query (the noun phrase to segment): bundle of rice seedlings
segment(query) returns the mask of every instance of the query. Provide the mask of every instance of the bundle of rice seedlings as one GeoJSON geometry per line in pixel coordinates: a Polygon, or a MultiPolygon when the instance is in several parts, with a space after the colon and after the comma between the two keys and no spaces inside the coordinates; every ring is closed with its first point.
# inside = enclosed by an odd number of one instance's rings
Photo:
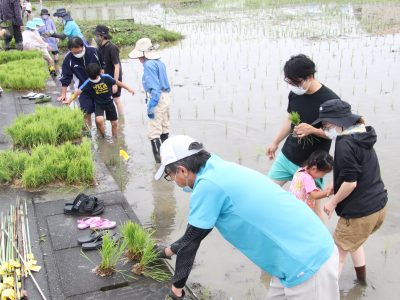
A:
{"type": "Polygon", "coordinates": [[[97,275],[102,277],[109,276],[116,272],[116,266],[122,255],[124,251],[123,245],[118,241],[114,241],[110,234],[106,233],[103,237],[102,247],[99,251],[99,253],[101,260],[100,264],[93,270],[97,275]]]}
{"type": "Polygon", "coordinates": [[[140,225],[131,221],[128,221],[121,226],[121,234],[124,240],[124,245],[126,249],[125,257],[129,261],[137,261],[141,260],[144,250],[146,246],[150,241],[150,234],[143,229],[140,225]]]}
{"type": "Polygon", "coordinates": [[[143,251],[140,261],[133,266],[132,271],[135,274],[139,275],[143,275],[157,281],[162,282],[170,280],[171,276],[169,272],[165,270],[165,266],[162,265],[158,256],[158,252],[155,248],[155,244],[150,238],[143,251]]]}
{"type": "Polygon", "coordinates": [[[43,107],[37,107],[34,113],[26,115],[19,116],[10,126],[6,128],[6,132],[11,138],[15,146],[28,149],[41,144],[50,144],[52,145],[61,144],[67,141],[73,141],[82,137],[82,131],[84,124],[83,113],[79,110],[72,110],[67,107],[41,106],[43,107]]]}
{"type": "Polygon", "coordinates": [[[16,61],[24,59],[42,58],[42,53],[39,51],[4,51],[0,52],[0,65],[5,64],[12,61],[16,61]]]}

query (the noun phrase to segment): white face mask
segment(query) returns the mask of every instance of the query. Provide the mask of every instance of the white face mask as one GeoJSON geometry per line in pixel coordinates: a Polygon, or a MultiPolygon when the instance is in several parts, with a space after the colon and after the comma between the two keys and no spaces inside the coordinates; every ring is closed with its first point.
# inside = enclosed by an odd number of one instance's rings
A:
{"type": "Polygon", "coordinates": [[[297,95],[303,95],[307,92],[311,85],[311,83],[310,81],[308,88],[306,88],[306,89],[301,86],[302,87],[296,86],[291,85],[290,87],[291,91],[297,95]]]}
{"type": "Polygon", "coordinates": [[[98,78],[94,80],[90,79],[89,79],[92,83],[96,83],[100,82],[101,78],[102,77],[98,77],[98,78]]]}
{"type": "Polygon", "coordinates": [[[291,86],[290,88],[292,92],[296,94],[297,95],[302,95],[306,93],[307,91],[308,90],[300,87],[295,86],[291,86]]]}
{"type": "Polygon", "coordinates": [[[78,53],[80,54],[72,54],[77,58],[82,58],[85,54],[85,47],[84,46],[82,52],[78,53]]]}
{"type": "Polygon", "coordinates": [[[188,178],[186,178],[186,184],[182,189],[183,192],[191,193],[193,190],[188,184],[188,178]]]}
{"type": "Polygon", "coordinates": [[[42,18],[43,20],[47,20],[49,16],[47,15],[42,15],[42,18]]]}
{"type": "Polygon", "coordinates": [[[336,140],[336,139],[338,135],[337,131],[335,127],[332,127],[326,130],[324,130],[324,132],[327,137],[332,140],[336,140]]]}

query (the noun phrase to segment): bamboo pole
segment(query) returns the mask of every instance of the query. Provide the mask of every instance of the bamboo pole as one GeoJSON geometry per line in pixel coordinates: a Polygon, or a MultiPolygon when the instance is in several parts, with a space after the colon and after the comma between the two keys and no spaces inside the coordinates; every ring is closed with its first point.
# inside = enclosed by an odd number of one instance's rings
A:
{"type": "MultiPolygon", "coordinates": [[[[23,258],[13,242],[10,239],[10,237],[8,233],[3,229],[1,230],[4,232],[12,246],[16,251],[22,262],[25,266],[27,265],[26,261],[23,258]]],[[[29,269],[28,267],[27,270],[33,281],[43,300],[47,300],[36,280],[33,275],[29,269]]]]}

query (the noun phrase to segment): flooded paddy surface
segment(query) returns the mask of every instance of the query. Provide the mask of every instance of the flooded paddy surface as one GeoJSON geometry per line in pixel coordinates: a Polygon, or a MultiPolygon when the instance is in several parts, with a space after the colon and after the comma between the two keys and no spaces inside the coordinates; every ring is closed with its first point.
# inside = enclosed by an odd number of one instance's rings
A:
{"type": "MultiPolygon", "coordinates": [[[[342,299],[397,299],[400,291],[400,259],[399,190],[396,186],[400,179],[400,134],[398,128],[400,108],[400,87],[398,83],[400,76],[400,62],[399,5],[394,2],[378,5],[328,5],[264,6],[257,1],[252,6],[246,1],[216,1],[184,6],[119,2],[75,5],[71,10],[74,18],[134,18],[136,22],[159,24],[169,29],[182,32],[186,38],[176,45],[162,50],[162,59],[166,64],[172,87],[171,120],[171,133],[190,135],[203,142],[208,149],[225,159],[237,162],[266,174],[272,164],[263,153],[274,137],[286,115],[288,86],[284,83],[282,69],[285,62],[291,55],[302,53],[309,55],[316,63],[318,71],[316,77],[351,104],[356,112],[364,116],[368,124],[374,126],[378,134],[377,152],[380,159],[382,175],[389,193],[388,213],[383,227],[366,242],[368,287],[361,287],[354,282],[355,275],[349,257],[340,281],[342,299]]],[[[123,94],[126,112],[118,145],[98,140],[98,148],[105,162],[110,166],[124,193],[141,221],[146,225],[153,224],[157,230],[156,237],[167,242],[173,242],[183,234],[186,227],[189,196],[171,183],[161,180],[157,183],[152,179],[156,169],[147,135],[147,118],[141,82],[142,66],[138,61],[129,60],[123,63],[124,80],[137,90],[135,97],[123,94]],[[119,147],[126,150],[130,156],[129,161],[121,164],[117,159],[119,147]]],[[[188,283],[199,283],[213,299],[264,299],[269,285],[269,277],[229,244],[215,230],[202,242],[188,283]]],[[[337,222],[335,217],[327,224],[332,232],[337,222]]]]}

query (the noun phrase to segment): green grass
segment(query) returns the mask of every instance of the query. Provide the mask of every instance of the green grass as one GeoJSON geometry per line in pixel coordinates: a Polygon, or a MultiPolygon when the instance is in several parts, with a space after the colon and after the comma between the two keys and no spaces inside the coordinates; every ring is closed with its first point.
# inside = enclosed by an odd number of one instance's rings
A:
{"type": "MultiPolygon", "coordinates": [[[[86,39],[90,42],[93,37],[93,31],[98,23],[109,27],[112,38],[112,42],[119,46],[134,46],[137,40],[144,37],[147,37],[151,39],[153,43],[157,43],[161,45],[179,40],[183,38],[182,34],[167,30],[159,26],[135,23],[128,20],[112,20],[108,21],[100,20],[88,21],[80,19],[78,23],[82,32],[86,39]]],[[[66,40],[59,44],[61,48],[66,49],[66,40]]],[[[57,29],[61,32],[61,28],[57,29]]]]}
{"type": "Polygon", "coordinates": [[[6,132],[12,139],[14,146],[30,149],[35,146],[43,144],[48,144],[55,145],[81,138],[84,125],[83,113],[79,110],[72,110],[68,107],[56,107],[48,105],[50,106],[45,106],[37,107],[34,113],[17,117],[12,125],[6,128],[6,132]]]}

